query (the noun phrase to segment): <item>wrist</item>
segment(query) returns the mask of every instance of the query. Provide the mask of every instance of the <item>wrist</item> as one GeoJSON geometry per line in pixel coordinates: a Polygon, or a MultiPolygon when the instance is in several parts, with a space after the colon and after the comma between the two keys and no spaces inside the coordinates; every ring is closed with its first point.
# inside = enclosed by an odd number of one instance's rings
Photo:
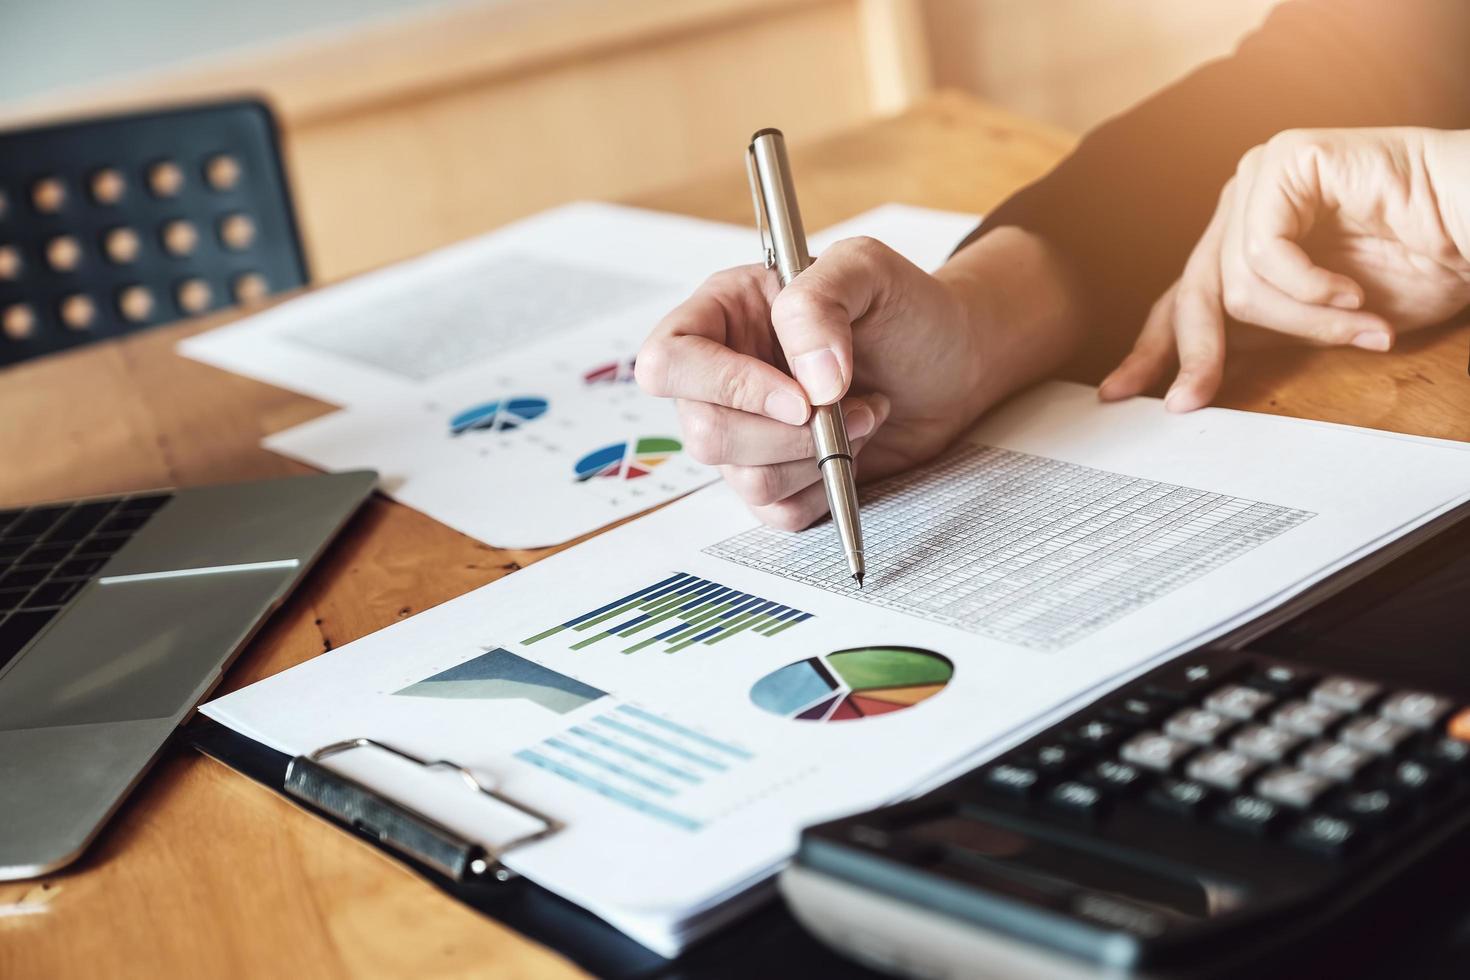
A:
{"type": "Polygon", "coordinates": [[[1003,227],[990,232],[957,253],[934,275],[955,300],[960,329],[968,341],[963,347],[971,380],[965,414],[967,422],[1013,393],[1056,372],[1080,346],[1083,320],[1080,289],[1059,253],[1043,237],[1016,227],[1003,227]]]}

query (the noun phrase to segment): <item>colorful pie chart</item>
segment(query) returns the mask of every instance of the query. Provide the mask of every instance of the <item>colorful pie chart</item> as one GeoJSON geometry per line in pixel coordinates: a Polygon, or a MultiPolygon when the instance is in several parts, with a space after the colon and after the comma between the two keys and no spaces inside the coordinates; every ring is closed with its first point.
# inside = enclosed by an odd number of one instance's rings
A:
{"type": "Polygon", "coordinates": [[[450,421],[450,431],[455,437],[471,430],[484,430],[500,432],[513,430],[544,415],[548,409],[548,400],[537,397],[515,397],[486,402],[463,411],[452,417],[450,421]]]}
{"type": "Polygon", "coordinates": [[[764,676],[754,684],[749,695],[756,706],[773,714],[802,721],[829,722],[854,720],[905,711],[941,692],[954,674],[953,664],[945,657],[931,651],[908,647],[866,647],[844,650],[790,664],[764,676]]]}
{"type": "Polygon", "coordinates": [[[656,468],[681,452],[682,444],[676,439],[658,436],[647,436],[603,447],[582,457],[575,466],[575,478],[579,483],[597,478],[631,480],[647,476],[656,468]]]}

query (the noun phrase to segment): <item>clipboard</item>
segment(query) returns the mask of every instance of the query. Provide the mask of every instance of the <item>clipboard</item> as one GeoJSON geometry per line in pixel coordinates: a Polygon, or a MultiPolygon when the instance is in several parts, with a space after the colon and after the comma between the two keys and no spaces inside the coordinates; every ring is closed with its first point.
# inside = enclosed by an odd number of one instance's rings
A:
{"type": "MultiPolygon", "coordinates": [[[[676,959],[666,960],[573,903],[525,879],[504,872],[497,858],[515,847],[545,838],[564,826],[554,817],[496,792],[449,760],[423,760],[370,739],[348,738],[296,760],[200,715],[178,733],[184,742],[384,852],[459,901],[550,948],[596,976],[616,980],[744,980],[754,976],[842,977],[857,980],[883,980],[882,976],[832,952],[799,927],[779,897],[690,947],[676,959]],[[542,828],[487,854],[412,808],[327,769],[325,778],[310,767],[342,751],[377,748],[422,765],[459,770],[469,792],[479,792],[540,822],[542,828]],[[411,822],[382,834],[385,814],[411,822]],[[287,786],[294,767],[294,792],[287,786]]],[[[1449,510],[1388,545],[1339,570],[1278,607],[1214,640],[1211,645],[1238,648],[1276,636],[1295,647],[1303,637],[1326,632],[1333,618],[1334,599],[1358,583],[1390,593],[1408,592],[1420,566],[1470,550],[1470,506],[1469,502],[1449,510]]],[[[1436,664],[1430,669],[1449,680],[1451,689],[1470,691],[1470,683],[1455,676],[1455,664],[1436,664]]],[[[1443,936],[1436,921],[1428,931],[1430,945],[1454,947],[1458,933],[1443,936]]],[[[1352,667],[1333,652],[1338,667],[1352,667]]],[[[1455,918],[1454,929],[1463,931],[1462,917],[1455,918]]],[[[1368,672],[1383,673],[1381,663],[1368,672]]]]}
{"type": "Polygon", "coordinates": [[[878,980],[881,976],[835,954],[804,931],[774,893],[771,900],[735,923],[696,943],[673,961],[656,954],[581,907],[504,868],[499,859],[510,850],[550,836],[565,826],[558,820],[501,793],[449,760],[425,760],[379,741],[350,737],[294,759],[199,714],[178,733],[183,743],[283,796],[304,810],[385,853],[450,896],[556,952],[595,976],[616,980],[729,980],[759,976],[837,977],[878,980]],[[539,822],[541,828],[489,851],[411,808],[323,765],[324,760],[347,751],[383,752],[415,764],[458,771],[467,791],[487,795],[487,805],[507,806],[539,822]]]}

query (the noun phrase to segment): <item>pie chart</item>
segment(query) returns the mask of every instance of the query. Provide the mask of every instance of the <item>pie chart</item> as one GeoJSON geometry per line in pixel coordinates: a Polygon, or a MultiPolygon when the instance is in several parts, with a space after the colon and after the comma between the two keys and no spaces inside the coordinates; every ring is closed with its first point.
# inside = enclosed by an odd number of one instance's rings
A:
{"type": "Polygon", "coordinates": [[[612,385],[630,383],[635,380],[635,359],[631,357],[599,365],[584,373],[583,378],[585,385],[612,385]]]}
{"type": "Polygon", "coordinates": [[[953,664],[945,656],[920,648],[881,646],[843,650],[793,663],[764,676],[754,684],[749,695],[756,706],[773,714],[802,721],[829,722],[857,720],[906,710],[941,692],[954,674],[953,664]]]}
{"type": "Polygon", "coordinates": [[[450,419],[450,434],[456,436],[472,430],[484,430],[501,432],[513,430],[544,415],[548,409],[548,402],[545,398],[524,396],[486,402],[460,412],[450,419]]]}
{"type": "Polygon", "coordinates": [[[575,467],[575,477],[578,482],[584,482],[597,478],[632,480],[646,476],[681,451],[682,445],[677,439],[659,436],[646,436],[633,440],[612,444],[587,454],[578,461],[575,467]]]}

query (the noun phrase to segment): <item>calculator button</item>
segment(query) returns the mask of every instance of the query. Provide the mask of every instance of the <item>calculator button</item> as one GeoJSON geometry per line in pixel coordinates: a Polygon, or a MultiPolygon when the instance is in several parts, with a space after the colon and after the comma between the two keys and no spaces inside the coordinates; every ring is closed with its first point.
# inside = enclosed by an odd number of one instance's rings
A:
{"type": "Polygon", "coordinates": [[[1271,722],[1273,727],[1307,737],[1321,737],[1343,717],[1341,712],[1323,705],[1304,701],[1293,701],[1284,705],[1273,714],[1271,722]]]}
{"type": "Polygon", "coordinates": [[[1443,787],[1445,780],[1444,770],[1419,761],[1408,760],[1397,763],[1391,770],[1388,781],[1390,788],[1396,788],[1416,797],[1430,795],[1443,787]]]}
{"type": "Polygon", "coordinates": [[[1364,750],[1338,742],[1319,741],[1302,750],[1297,761],[1302,768],[1340,782],[1350,782],[1371,760],[1371,756],[1364,750]]]}
{"type": "Polygon", "coordinates": [[[1148,796],[1149,803],[1183,816],[1194,818],[1198,817],[1210,806],[1212,794],[1206,786],[1194,781],[1169,778],[1161,781],[1148,796]]]}
{"type": "Polygon", "coordinates": [[[1195,749],[1192,744],[1155,732],[1146,732],[1132,738],[1121,747],[1119,754],[1123,761],[1154,771],[1167,772],[1174,768],[1195,749]]]}
{"type": "Polygon", "coordinates": [[[1253,718],[1276,700],[1272,695],[1257,689],[1240,685],[1230,685],[1216,692],[1204,700],[1204,707],[1209,710],[1239,720],[1247,721],[1253,718]]]}
{"type": "Polygon", "coordinates": [[[1363,710],[1377,695],[1381,689],[1380,685],[1363,680],[1342,676],[1333,676],[1322,681],[1311,693],[1312,702],[1346,712],[1355,712],[1363,710]]]}
{"type": "Polygon", "coordinates": [[[988,767],[983,776],[983,782],[986,787],[1016,797],[1028,797],[1033,793],[1040,781],[1040,774],[1035,768],[1008,763],[1001,763],[988,767]]]}
{"type": "Polygon", "coordinates": [[[1316,677],[1311,673],[1289,665],[1276,664],[1265,667],[1249,676],[1244,682],[1248,685],[1262,689],[1283,697],[1300,695],[1316,677]]]}
{"type": "Polygon", "coordinates": [[[1100,719],[1092,719],[1077,726],[1064,734],[1064,739],[1081,747],[1101,750],[1109,748],[1124,736],[1125,731],[1116,724],[1100,719]]]}
{"type": "Polygon", "coordinates": [[[1057,773],[1072,768],[1080,758],[1079,753],[1072,749],[1060,743],[1048,743],[1036,748],[1033,753],[1036,767],[1044,773],[1057,773]]]}
{"type": "Polygon", "coordinates": [[[1216,815],[1217,821],[1232,828],[1256,835],[1266,835],[1282,817],[1282,811],[1277,804],[1257,796],[1249,795],[1241,795],[1230,798],[1216,815]]]}
{"type": "Polygon", "coordinates": [[[1144,687],[1152,696],[1179,701],[1195,701],[1206,691],[1213,688],[1240,670],[1239,663],[1192,663],[1181,667],[1177,666],[1166,668],[1151,676],[1144,687]]]}
{"type": "Polygon", "coordinates": [[[1066,815],[1092,820],[1100,815],[1105,802],[1102,792],[1096,787],[1080,781],[1070,780],[1056,784],[1047,795],[1046,800],[1048,807],[1066,815]]]}
{"type": "Polygon", "coordinates": [[[1438,765],[1463,777],[1470,776],[1470,743],[1452,738],[1439,738],[1430,742],[1421,749],[1420,756],[1432,766],[1438,765]]]}
{"type": "Polygon", "coordinates": [[[1377,755],[1392,755],[1413,735],[1413,731],[1404,725],[1383,718],[1361,717],[1348,722],[1338,733],[1338,738],[1344,743],[1377,755]]]}
{"type": "Polygon", "coordinates": [[[1438,724],[1451,710],[1452,704],[1448,699],[1421,692],[1397,692],[1387,697],[1380,708],[1380,713],[1385,719],[1420,730],[1427,730],[1438,724]]]}
{"type": "Polygon", "coordinates": [[[1108,718],[1118,722],[1139,725],[1147,725],[1155,723],[1169,710],[1169,706],[1163,702],[1140,697],[1125,697],[1116,700],[1107,705],[1104,710],[1108,718]]]}
{"type": "Polygon", "coordinates": [[[1236,791],[1255,772],[1261,767],[1261,763],[1241,754],[1226,750],[1214,749],[1202,753],[1191,759],[1186,768],[1186,775],[1193,780],[1227,791],[1236,791]]]}
{"type": "Polygon", "coordinates": [[[1279,767],[1268,772],[1257,780],[1254,790],[1262,797],[1273,802],[1296,809],[1306,809],[1311,807],[1329,790],[1336,786],[1333,781],[1324,776],[1291,767],[1279,767]]]}
{"type": "Polygon", "coordinates": [[[1219,739],[1221,735],[1235,724],[1232,720],[1213,712],[1195,708],[1185,708],[1176,713],[1167,720],[1164,726],[1164,732],[1169,736],[1204,745],[1212,744],[1219,739]]]}
{"type": "Polygon", "coordinates": [[[1126,794],[1135,791],[1141,787],[1145,780],[1144,773],[1136,766],[1114,760],[1109,759],[1101,761],[1082,777],[1105,791],[1126,794]]]}
{"type": "Polygon", "coordinates": [[[1298,847],[1331,857],[1339,857],[1354,849],[1364,837],[1361,831],[1351,820],[1336,816],[1321,814],[1315,814],[1302,819],[1288,836],[1289,841],[1298,847]]]}
{"type": "Polygon", "coordinates": [[[1249,726],[1236,733],[1231,741],[1231,748],[1246,755],[1268,762],[1279,762],[1302,743],[1303,739],[1300,735],[1281,729],[1258,724],[1249,726]]]}
{"type": "Polygon", "coordinates": [[[1364,790],[1351,791],[1342,795],[1332,807],[1334,811],[1362,824],[1381,825],[1392,821],[1402,815],[1406,805],[1402,796],[1386,789],[1377,788],[1364,790]]]}

